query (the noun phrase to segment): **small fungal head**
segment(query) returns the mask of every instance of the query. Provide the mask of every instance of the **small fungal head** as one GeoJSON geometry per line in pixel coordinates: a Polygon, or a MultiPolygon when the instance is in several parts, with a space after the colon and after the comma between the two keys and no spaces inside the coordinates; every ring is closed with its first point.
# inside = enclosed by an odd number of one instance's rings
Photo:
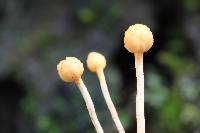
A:
{"type": "Polygon", "coordinates": [[[84,71],[84,69],[83,65],[80,60],[74,57],[66,57],[66,59],[59,62],[59,64],[57,66],[57,70],[60,77],[60,78],[66,82],[73,82],[81,78],[82,75],[84,71]]]}
{"type": "Polygon", "coordinates": [[[134,53],[142,53],[146,52],[152,47],[154,39],[153,41],[153,35],[149,28],[145,25],[140,24],[137,24],[130,26],[128,29],[125,33],[124,39],[124,43],[125,45],[124,46],[129,52],[134,53]]]}
{"type": "Polygon", "coordinates": [[[87,58],[87,66],[90,71],[95,72],[98,70],[96,69],[104,69],[106,66],[106,61],[105,57],[101,54],[96,52],[93,52],[89,53],[89,54],[87,58]]]}

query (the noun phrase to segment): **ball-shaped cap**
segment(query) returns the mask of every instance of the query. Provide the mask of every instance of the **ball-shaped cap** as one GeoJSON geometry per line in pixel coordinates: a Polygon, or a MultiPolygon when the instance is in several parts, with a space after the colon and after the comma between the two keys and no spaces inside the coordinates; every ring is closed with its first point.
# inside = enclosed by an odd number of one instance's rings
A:
{"type": "Polygon", "coordinates": [[[124,42],[125,45],[124,46],[129,52],[134,53],[142,53],[146,52],[152,47],[154,39],[153,41],[153,35],[149,28],[145,25],[141,24],[136,24],[131,26],[130,26],[126,32],[125,31],[124,42]]]}
{"type": "Polygon", "coordinates": [[[90,71],[95,72],[100,68],[100,69],[104,69],[106,66],[106,61],[105,57],[101,54],[96,52],[92,52],[88,54],[87,61],[87,66],[90,71]]]}
{"type": "Polygon", "coordinates": [[[81,78],[82,75],[84,71],[84,69],[83,65],[80,60],[74,57],[66,57],[66,59],[61,61],[60,62],[57,66],[57,70],[60,77],[60,78],[66,82],[73,82],[81,78]]]}

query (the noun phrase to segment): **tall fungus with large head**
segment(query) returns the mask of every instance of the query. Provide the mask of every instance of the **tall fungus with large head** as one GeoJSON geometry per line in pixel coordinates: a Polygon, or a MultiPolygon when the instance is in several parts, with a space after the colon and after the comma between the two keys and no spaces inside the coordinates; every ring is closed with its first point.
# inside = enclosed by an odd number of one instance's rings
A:
{"type": "Polygon", "coordinates": [[[137,133],[145,133],[145,125],[144,106],[144,82],[143,63],[143,53],[148,51],[152,46],[154,41],[152,32],[150,30],[146,25],[140,24],[137,24],[130,26],[125,33],[124,38],[124,46],[129,52],[134,53],[135,59],[135,63],[137,82],[137,86],[136,105],[136,109],[137,127],[137,133]]]}

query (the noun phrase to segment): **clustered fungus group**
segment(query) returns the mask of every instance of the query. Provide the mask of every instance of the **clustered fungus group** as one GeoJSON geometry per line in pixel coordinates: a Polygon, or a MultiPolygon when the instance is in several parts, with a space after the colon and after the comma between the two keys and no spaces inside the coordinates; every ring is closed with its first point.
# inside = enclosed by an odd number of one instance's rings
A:
{"type": "MultiPolygon", "coordinates": [[[[147,26],[140,24],[136,24],[129,27],[124,36],[124,47],[130,52],[134,54],[135,58],[135,63],[137,82],[136,106],[137,131],[137,133],[145,133],[145,128],[144,105],[144,84],[143,61],[143,53],[148,51],[152,47],[153,43],[153,34],[147,26]]],[[[84,99],[90,116],[97,133],[104,133],[101,125],[97,117],[94,105],[89,93],[81,77],[83,75],[84,69],[82,62],[78,59],[74,57],[66,57],[66,59],[61,61],[57,66],[58,73],[61,79],[66,82],[74,82],[78,87],[84,99]]],[[[96,52],[92,52],[88,54],[87,61],[87,66],[90,71],[96,73],[97,77],[98,77],[101,88],[105,101],[110,112],[113,120],[119,133],[125,133],[125,131],[120,120],[116,109],[113,103],[109,93],[104,72],[106,65],[106,61],[105,57],[101,54],[96,52]]]]}

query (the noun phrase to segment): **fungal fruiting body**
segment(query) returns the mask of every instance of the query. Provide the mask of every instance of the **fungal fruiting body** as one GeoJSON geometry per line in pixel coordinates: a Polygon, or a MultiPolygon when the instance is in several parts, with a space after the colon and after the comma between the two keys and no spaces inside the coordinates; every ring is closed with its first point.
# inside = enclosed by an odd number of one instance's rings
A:
{"type": "Polygon", "coordinates": [[[126,32],[125,30],[124,43],[125,44],[124,46],[129,52],[134,53],[135,59],[135,64],[137,81],[137,85],[136,104],[136,109],[137,127],[137,133],[145,133],[145,125],[144,106],[144,82],[143,63],[143,53],[146,52],[152,47],[153,43],[153,35],[149,28],[147,26],[140,24],[137,24],[130,26],[126,32]]]}
{"type": "Polygon", "coordinates": [[[86,63],[87,61],[87,66],[90,71],[93,72],[97,72],[98,69],[104,69],[106,66],[106,61],[105,57],[101,54],[96,52],[90,52],[88,55],[87,59],[86,63]]]}
{"type": "Polygon", "coordinates": [[[66,59],[61,61],[60,62],[57,66],[57,70],[60,77],[63,81],[68,82],[75,82],[80,79],[84,71],[84,68],[82,63],[81,62],[81,61],[74,57],[66,57],[66,59]]]}
{"type": "Polygon", "coordinates": [[[94,105],[91,98],[89,93],[86,87],[83,82],[81,77],[84,71],[84,68],[82,63],[81,62],[81,61],[74,57],[66,57],[66,59],[61,61],[60,62],[57,66],[57,70],[60,77],[63,81],[68,82],[75,82],[77,85],[84,99],[91,118],[93,124],[95,128],[97,133],[104,133],[104,132],[97,117],[95,110],[94,105]]]}
{"type": "Polygon", "coordinates": [[[103,95],[107,105],[112,117],[113,121],[114,121],[117,128],[119,132],[120,133],[125,133],[124,129],[118,116],[118,114],[112,101],[108,90],[107,84],[105,78],[104,72],[103,71],[106,66],[106,61],[105,57],[101,54],[96,52],[92,52],[90,53],[89,54],[87,60],[87,66],[89,70],[96,73],[98,77],[100,84],[103,95]]]}
{"type": "Polygon", "coordinates": [[[124,43],[126,45],[124,45],[127,50],[132,53],[142,53],[142,55],[145,51],[146,52],[152,47],[154,39],[153,41],[153,35],[149,28],[145,25],[140,24],[137,24],[130,26],[126,32],[125,30],[124,43]]]}

